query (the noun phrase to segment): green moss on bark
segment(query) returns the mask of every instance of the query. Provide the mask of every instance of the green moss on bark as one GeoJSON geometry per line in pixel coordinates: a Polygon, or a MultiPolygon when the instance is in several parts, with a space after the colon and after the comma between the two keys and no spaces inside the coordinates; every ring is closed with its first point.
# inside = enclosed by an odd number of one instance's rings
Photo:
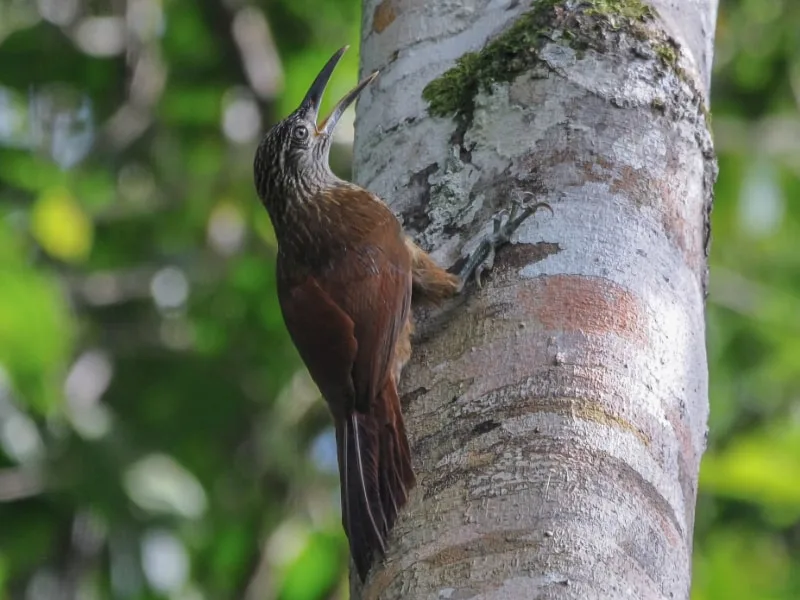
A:
{"type": "Polygon", "coordinates": [[[668,43],[664,43],[656,46],[656,53],[665,65],[677,65],[678,59],[677,49],[672,45],[668,43]]]}
{"type": "Polygon", "coordinates": [[[423,97],[429,104],[429,111],[433,116],[462,115],[471,115],[474,108],[474,98],[481,89],[487,91],[493,81],[509,81],[538,63],[538,51],[541,46],[540,37],[545,34],[559,0],[540,0],[532,10],[523,14],[502,34],[488,43],[481,51],[467,53],[458,59],[456,65],[438,78],[430,82],[423,90],[423,97]]]}
{"type": "Polygon", "coordinates": [[[429,114],[442,117],[453,116],[468,123],[473,117],[475,96],[481,91],[490,92],[492,83],[512,81],[523,72],[542,73],[537,67],[546,67],[539,57],[539,51],[549,41],[569,46],[581,54],[590,48],[599,51],[608,51],[612,33],[628,33],[638,40],[651,44],[652,49],[665,65],[677,70],[678,55],[675,46],[662,33],[650,26],[655,20],[654,11],[640,0],[538,0],[506,30],[488,43],[480,51],[467,53],[458,59],[456,65],[424,88],[422,95],[429,105],[429,114]]]}
{"type": "Polygon", "coordinates": [[[590,0],[582,3],[590,5],[586,10],[586,14],[610,17],[618,16],[625,19],[636,20],[641,20],[648,19],[653,17],[653,12],[651,8],[640,0],[590,0]]]}

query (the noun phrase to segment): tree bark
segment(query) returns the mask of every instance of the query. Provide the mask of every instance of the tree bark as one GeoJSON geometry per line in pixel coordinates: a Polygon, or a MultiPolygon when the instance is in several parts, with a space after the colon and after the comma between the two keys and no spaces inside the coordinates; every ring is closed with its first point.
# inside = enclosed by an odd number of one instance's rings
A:
{"type": "Polygon", "coordinates": [[[583,0],[424,2],[420,0],[364,0],[362,72],[380,69],[382,75],[357,106],[354,180],[382,196],[403,219],[407,231],[442,264],[451,265],[468,252],[489,229],[492,215],[526,191],[551,204],[555,213],[537,212],[499,253],[482,289],[470,288],[459,302],[436,314],[419,314],[414,356],[402,379],[404,406],[419,485],[394,530],[389,553],[355,597],[395,599],[689,598],[692,538],[699,461],[704,449],[708,406],[704,319],[710,211],[716,168],[707,120],[708,89],[716,11],[716,0],[583,0]]]}

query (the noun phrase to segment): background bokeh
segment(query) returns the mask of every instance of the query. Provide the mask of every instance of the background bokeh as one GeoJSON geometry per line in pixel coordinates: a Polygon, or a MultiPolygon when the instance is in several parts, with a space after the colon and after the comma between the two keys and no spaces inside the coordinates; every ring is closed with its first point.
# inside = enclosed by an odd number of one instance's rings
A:
{"type": "MultiPolygon", "coordinates": [[[[273,286],[274,237],[266,214],[255,198],[250,167],[259,131],[294,107],[321,65],[341,43],[353,44],[334,80],[327,106],[355,82],[360,15],[359,0],[0,0],[0,600],[201,599],[315,600],[345,598],[346,543],[339,523],[333,443],[326,410],[304,372],[283,328],[273,286]]],[[[794,0],[721,0],[712,98],[714,135],[719,157],[708,325],[712,415],[696,521],[694,600],[800,599],[800,4],[794,0]]],[[[337,173],[349,175],[352,113],[340,129],[332,161],[337,173]]]]}

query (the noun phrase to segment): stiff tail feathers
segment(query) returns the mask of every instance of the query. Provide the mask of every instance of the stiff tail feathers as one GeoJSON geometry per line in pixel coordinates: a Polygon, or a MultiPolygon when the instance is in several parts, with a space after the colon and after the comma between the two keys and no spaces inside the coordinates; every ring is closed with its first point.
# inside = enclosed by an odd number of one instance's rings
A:
{"type": "Polygon", "coordinates": [[[350,552],[361,580],[365,579],[374,559],[385,554],[388,537],[399,511],[408,500],[408,495],[415,482],[410,459],[410,451],[400,410],[400,406],[394,381],[390,379],[378,399],[378,406],[368,414],[354,412],[336,423],[336,428],[342,498],[343,524],[349,540],[350,552]]]}

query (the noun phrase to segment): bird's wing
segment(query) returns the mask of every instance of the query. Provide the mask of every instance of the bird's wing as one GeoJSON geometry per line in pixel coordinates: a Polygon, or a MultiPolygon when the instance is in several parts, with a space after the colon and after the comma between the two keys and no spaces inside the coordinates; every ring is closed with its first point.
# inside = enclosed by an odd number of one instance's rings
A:
{"type": "Polygon", "coordinates": [[[323,396],[328,401],[335,416],[343,417],[354,409],[356,395],[351,374],[356,357],[358,345],[355,337],[353,320],[337,305],[313,277],[309,276],[301,282],[291,286],[281,285],[285,280],[278,278],[278,295],[285,323],[296,348],[323,396]]]}
{"type": "Polygon", "coordinates": [[[408,491],[414,484],[413,471],[395,383],[390,374],[394,349],[409,312],[411,291],[410,258],[396,221],[387,220],[365,242],[349,250],[339,262],[315,276],[309,276],[288,286],[280,276],[278,292],[285,321],[294,342],[310,373],[328,403],[335,420],[342,495],[343,522],[349,538],[351,553],[363,581],[376,553],[383,554],[387,537],[399,509],[407,500],[408,491]]]}
{"type": "Polygon", "coordinates": [[[356,408],[361,412],[368,412],[372,401],[380,392],[390,374],[395,346],[408,317],[411,299],[411,281],[410,260],[405,248],[366,246],[357,251],[357,258],[348,262],[358,264],[351,278],[344,275],[349,281],[339,288],[341,307],[353,319],[355,337],[358,345],[352,373],[354,388],[356,392],[356,408]]]}
{"type": "Polygon", "coordinates": [[[386,220],[360,247],[352,248],[325,271],[288,284],[287,278],[279,277],[278,295],[287,328],[307,368],[326,399],[339,398],[346,391],[353,403],[351,407],[363,413],[370,413],[372,402],[379,394],[390,371],[395,345],[408,317],[411,299],[411,280],[410,257],[396,222],[386,220]]]}

